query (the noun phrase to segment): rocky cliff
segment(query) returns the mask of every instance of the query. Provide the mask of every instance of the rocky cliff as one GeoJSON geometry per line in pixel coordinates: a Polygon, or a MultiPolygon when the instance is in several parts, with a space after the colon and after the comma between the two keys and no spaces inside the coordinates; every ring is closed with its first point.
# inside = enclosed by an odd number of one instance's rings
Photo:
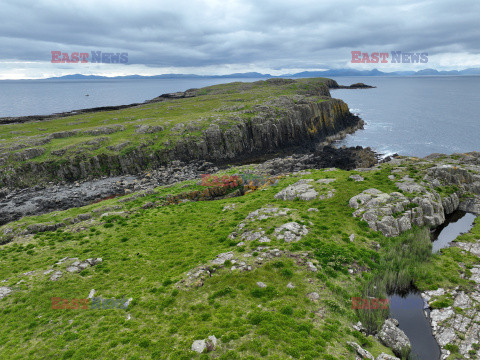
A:
{"type": "MultiPolygon", "coordinates": [[[[310,81],[307,86],[295,80],[272,79],[258,84],[266,89],[273,87],[276,95],[254,101],[252,106],[228,113],[228,118],[222,117],[210,122],[199,132],[197,127],[191,127],[188,120],[169,130],[169,137],[165,135],[160,145],[156,137],[151,137],[126,151],[108,151],[93,153],[83,152],[59,159],[46,155],[45,160],[39,161],[34,158],[48,153],[41,147],[30,148],[11,154],[4,155],[4,166],[0,175],[0,185],[6,187],[23,187],[51,181],[73,181],[107,175],[136,174],[148,169],[167,164],[174,160],[186,161],[205,160],[218,164],[254,159],[265,155],[296,148],[312,148],[320,142],[328,142],[364,126],[362,120],[350,112],[346,103],[340,100],[331,98],[328,87],[323,81],[332,86],[331,80],[325,79],[314,82],[310,81]],[[286,86],[290,88],[295,87],[295,92],[278,93],[278,89],[286,86]]],[[[89,135],[101,135],[101,139],[90,140],[88,144],[98,140],[97,148],[109,140],[108,135],[114,132],[125,132],[125,141],[128,141],[128,125],[117,125],[113,132],[90,130],[89,135]]],[[[179,106],[193,97],[201,97],[204,92],[199,89],[189,92],[188,96],[173,96],[179,106]]],[[[215,96],[222,102],[222,97],[232,93],[231,88],[224,91],[220,88],[210,92],[209,97],[215,96]]],[[[243,96],[256,87],[254,83],[245,85],[240,89],[234,90],[243,96]]],[[[163,127],[157,126],[156,132],[168,132],[163,127]]],[[[50,153],[54,155],[62,154],[61,150],[55,150],[50,153]]],[[[79,132],[70,133],[64,136],[78,136],[79,132]]],[[[52,139],[46,138],[47,144],[52,139]]],[[[139,131],[137,126],[136,135],[139,131]]]]}

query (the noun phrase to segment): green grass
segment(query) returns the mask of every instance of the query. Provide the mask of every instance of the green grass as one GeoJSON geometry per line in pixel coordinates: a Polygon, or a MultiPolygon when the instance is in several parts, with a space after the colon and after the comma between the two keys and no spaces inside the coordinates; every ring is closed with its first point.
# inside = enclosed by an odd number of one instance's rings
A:
{"type": "MultiPolygon", "coordinates": [[[[221,358],[329,358],[341,359],[351,355],[345,344],[345,338],[357,339],[350,326],[357,318],[351,307],[351,297],[358,292],[364,280],[361,275],[351,276],[346,267],[353,261],[367,268],[376,266],[378,256],[370,246],[370,241],[382,236],[366,228],[351,215],[352,209],[348,207],[348,198],[369,187],[376,186],[385,191],[394,191],[393,185],[374,174],[366,174],[366,183],[346,183],[350,172],[337,170],[333,172],[314,171],[305,177],[316,179],[330,177],[338,179],[331,185],[338,190],[332,199],[311,202],[274,200],[273,196],[279,189],[299,180],[293,177],[280,180],[280,185],[251,193],[239,198],[211,201],[191,202],[148,209],[141,209],[143,203],[157,200],[166,194],[180,192],[184,183],[168,188],[160,188],[153,194],[128,202],[121,202],[119,198],[81,208],[27,218],[6,226],[23,228],[29,224],[56,221],[85,212],[93,212],[92,222],[82,231],[72,231],[68,228],[24,237],[2,247],[0,253],[0,279],[8,278],[7,285],[19,287],[14,293],[1,301],[3,323],[0,339],[1,352],[12,358],[29,357],[114,358],[201,358],[189,351],[192,341],[213,334],[222,341],[220,347],[209,356],[221,358]],[[267,245],[292,252],[308,251],[321,270],[312,274],[289,257],[265,262],[248,273],[220,269],[200,287],[175,289],[174,283],[184,278],[187,271],[208,262],[221,252],[234,251],[239,257],[243,254],[226,238],[248,214],[267,204],[291,208],[293,213],[284,219],[258,222],[265,229],[275,227],[291,218],[310,227],[310,234],[297,243],[289,244],[276,240],[267,245]],[[96,289],[98,296],[109,298],[133,297],[134,301],[127,311],[133,318],[127,321],[125,310],[50,310],[51,297],[85,298],[91,289],[96,289]],[[52,282],[39,271],[48,269],[65,256],[81,258],[102,257],[103,263],[78,274],[65,274],[58,282],[52,282]],[[94,210],[115,204],[128,213],[123,217],[101,218],[94,210]],[[359,241],[352,245],[344,241],[353,231],[359,241]],[[306,295],[315,291],[321,295],[317,302],[309,300],[306,295]],[[223,211],[223,206],[232,203],[237,203],[235,210],[223,211]],[[20,274],[37,269],[38,275],[27,277],[20,274]],[[268,288],[261,289],[256,284],[257,280],[266,283],[268,288]],[[319,213],[307,212],[309,207],[318,207],[319,213]],[[286,288],[290,282],[296,285],[294,289],[286,288]],[[21,278],[26,282],[16,285],[21,278]]],[[[373,340],[367,340],[371,352],[389,351],[373,340]]],[[[248,244],[246,252],[254,253],[255,244],[248,244]]]]}
{"type": "MultiPolygon", "coordinates": [[[[461,253],[460,249],[445,249],[442,254],[432,255],[426,229],[415,229],[396,238],[388,238],[368,228],[367,224],[352,216],[353,210],[347,205],[350,198],[372,187],[388,193],[399,189],[387,178],[392,167],[384,165],[377,170],[363,173],[365,182],[352,182],[347,179],[353,172],[312,170],[311,174],[281,178],[278,185],[252,192],[240,197],[160,206],[168,195],[203,189],[194,180],[156,189],[154,193],[125,202],[130,195],[75,209],[26,218],[2,227],[21,231],[31,224],[54,222],[92,212],[92,219],[51,232],[18,236],[13,242],[0,246],[0,280],[7,280],[0,285],[15,288],[14,293],[0,300],[0,353],[7,359],[71,358],[76,359],[343,359],[355,356],[345,341],[355,341],[377,356],[382,352],[391,353],[374,338],[353,330],[352,325],[361,319],[369,329],[374,330],[385,316],[385,311],[363,313],[352,310],[352,297],[384,297],[388,291],[401,290],[412,283],[422,290],[440,287],[472,286],[468,280],[460,278],[459,260],[468,267],[478,263],[478,259],[461,253]],[[274,227],[289,221],[296,221],[308,227],[310,232],[297,243],[287,243],[273,238],[267,245],[293,254],[256,263],[262,255],[258,242],[248,243],[240,250],[228,237],[249,213],[268,205],[291,209],[287,216],[257,221],[251,228],[261,228],[271,235],[274,227]],[[307,201],[276,201],[274,194],[302,178],[328,178],[338,179],[329,185],[337,191],[332,199],[307,201]],[[51,297],[86,298],[92,288],[103,298],[134,298],[127,310],[51,310],[51,297]],[[179,281],[186,278],[188,271],[206,264],[219,254],[232,250],[236,257],[254,266],[252,271],[231,270],[232,262],[216,269],[212,276],[204,279],[203,286],[184,287],[179,281]],[[63,266],[54,264],[66,256],[81,258],[101,257],[104,261],[77,274],[66,273],[63,266]],[[190,351],[192,341],[214,335],[221,341],[214,352],[199,355],[190,351]],[[64,271],[64,276],[55,283],[42,274],[52,267],[64,271]],[[318,272],[308,272],[303,253],[317,266],[318,272]],[[107,206],[120,214],[101,217],[107,206]],[[306,296],[316,291],[320,299],[313,301],[306,296]],[[142,209],[147,202],[156,202],[158,207],[142,209]],[[35,269],[37,274],[26,276],[21,274],[35,269]],[[234,210],[223,210],[225,205],[234,204],[234,210]],[[356,236],[353,244],[348,237],[352,232],[356,236]],[[256,282],[264,282],[268,287],[260,288],[256,282]],[[307,212],[314,206],[319,212],[307,212]],[[375,244],[380,244],[380,250],[375,250],[375,244]],[[296,286],[292,289],[286,286],[290,283],[296,286]]],[[[461,236],[462,241],[474,240],[480,232],[479,220],[471,232],[461,236]]]]}

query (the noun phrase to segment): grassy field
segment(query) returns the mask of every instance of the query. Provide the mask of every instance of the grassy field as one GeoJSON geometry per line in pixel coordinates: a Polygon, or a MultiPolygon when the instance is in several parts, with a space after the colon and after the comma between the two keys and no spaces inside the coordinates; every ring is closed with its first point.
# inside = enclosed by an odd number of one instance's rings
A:
{"type": "MultiPolygon", "coordinates": [[[[397,238],[386,238],[353,216],[347,200],[366,189],[373,187],[386,192],[399,190],[389,178],[391,168],[384,164],[379,170],[362,173],[366,181],[356,182],[348,177],[358,172],[312,170],[310,174],[283,177],[277,185],[249,192],[243,196],[210,201],[188,202],[160,206],[168,195],[203,189],[196,180],[156,189],[154,193],[139,197],[116,198],[81,208],[26,218],[1,228],[19,230],[36,223],[60,222],[88,212],[90,219],[50,232],[19,236],[0,248],[0,285],[12,288],[14,292],[0,301],[0,359],[103,359],[107,358],[126,359],[352,359],[355,353],[345,343],[349,340],[357,342],[376,356],[383,352],[392,354],[375,339],[352,329],[352,325],[366,315],[352,309],[352,297],[366,295],[369,286],[397,266],[407,269],[403,275],[403,281],[413,280],[420,289],[434,289],[440,286],[471,286],[468,280],[460,279],[457,249],[447,249],[444,255],[421,255],[422,244],[422,229],[416,229],[397,238]],[[276,200],[273,195],[301,178],[318,179],[335,178],[327,187],[336,189],[334,197],[325,200],[289,201],[276,200]],[[85,299],[93,288],[96,296],[106,298],[134,298],[127,309],[52,309],[52,298],[85,299]],[[274,237],[274,227],[292,221],[307,227],[309,231],[299,242],[287,243],[274,237]],[[187,286],[182,280],[188,279],[188,271],[210,264],[219,254],[232,251],[234,257],[221,265],[211,266],[212,274],[187,286]],[[245,241],[245,245],[237,246],[241,239],[228,237],[244,221],[249,230],[265,231],[271,242],[245,241]],[[64,257],[77,258],[82,261],[88,258],[102,258],[102,262],[76,273],[64,271],[69,262],[55,264],[64,257]],[[252,211],[270,206],[289,209],[285,215],[250,222],[245,220],[252,211]],[[198,354],[190,349],[193,341],[206,338],[212,335],[219,339],[216,350],[210,353],[198,354]],[[50,269],[64,272],[58,281],[50,281],[51,274],[43,274],[50,269]],[[402,256],[400,248],[409,245],[418,256],[402,256]],[[232,269],[242,261],[252,269],[248,271],[232,269]],[[282,255],[268,258],[268,249],[278,249],[282,255]],[[309,271],[308,261],[318,268],[317,272],[309,271]],[[353,243],[348,237],[355,233],[353,243]]],[[[478,221],[472,235],[463,235],[465,239],[478,237],[480,226],[478,221]]],[[[461,261],[471,264],[479,261],[472,257],[461,261]]]]}

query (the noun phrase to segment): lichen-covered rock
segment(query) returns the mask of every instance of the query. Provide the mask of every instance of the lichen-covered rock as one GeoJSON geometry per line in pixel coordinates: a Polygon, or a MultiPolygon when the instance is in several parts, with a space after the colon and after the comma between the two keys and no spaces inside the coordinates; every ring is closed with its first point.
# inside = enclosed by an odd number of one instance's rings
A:
{"type": "Polygon", "coordinates": [[[444,208],[446,214],[449,214],[454,212],[459,207],[460,203],[459,196],[455,193],[450,196],[446,197],[442,199],[442,204],[444,208]]]}
{"type": "Polygon", "coordinates": [[[358,175],[354,174],[356,175],[351,175],[348,177],[356,182],[360,182],[364,181],[364,178],[362,176],[358,175]]]}
{"type": "Polygon", "coordinates": [[[210,352],[215,350],[217,345],[217,340],[215,336],[209,336],[207,339],[197,340],[194,341],[191,347],[191,350],[197,352],[197,353],[210,352]]]}
{"type": "Polygon", "coordinates": [[[378,335],[382,343],[393,351],[395,355],[401,357],[409,354],[411,349],[411,344],[408,338],[402,330],[398,328],[398,321],[389,317],[384,323],[378,335]]]}
{"type": "Polygon", "coordinates": [[[62,277],[63,275],[62,271],[57,271],[55,272],[54,272],[52,276],[50,278],[51,281],[56,281],[62,277]]]}
{"type": "Polygon", "coordinates": [[[2,287],[4,286],[0,287],[0,300],[12,293],[13,291],[12,289],[8,287],[2,287]]]}
{"type": "Polygon", "coordinates": [[[245,220],[253,221],[267,219],[271,217],[284,216],[285,216],[292,210],[288,208],[269,207],[265,207],[254,211],[248,214],[245,220]]]}
{"type": "Polygon", "coordinates": [[[445,215],[441,200],[438,194],[426,193],[411,199],[398,192],[384,193],[376,189],[368,189],[353,197],[349,201],[349,206],[355,209],[353,216],[360,217],[369,224],[370,228],[376,231],[380,231],[386,236],[396,236],[405,231],[411,229],[413,225],[422,226],[427,225],[433,227],[440,225],[445,221],[445,215]]]}
{"type": "Polygon", "coordinates": [[[77,260],[72,263],[68,266],[67,265],[66,271],[70,272],[71,273],[77,273],[89,267],[94,266],[99,263],[102,262],[102,258],[91,258],[81,262],[77,260]]]}
{"type": "Polygon", "coordinates": [[[314,272],[317,272],[318,270],[318,268],[312,263],[314,262],[307,262],[307,270],[314,272]]]}
{"type": "Polygon", "coordinates": [[[124,131],[125,129],[124,125],[115,124],[114,125],[99,127],[94,128],[87,130],[84,131],[85,134],[96,136],[99,135],[103,135],[112,134],[120,131],[124,131]]]}
{"type": "Polygon", "coordinates": [[[302,200],[307,201],[315,199],[318,195],[318,192],[308,183],[313,181],[313,179],[301,179],[294,184],[289,186],[281,191],[275,195],[275,199],[286,200],[293,200],[298,199],[302,200]]]}
{"type": "Polygon", "coordinates": [[[480,214],[480,196],[475,196],[464,200],[459,204],[458,208],[463,211],[472,213],[476,214],[480,214]]]}
{"type": "Polygon", "coordinates": [[[322,184],[327,184],[327,185],[331,183],[336,181],[336,179],[332,178],[327,178],[325,179],[320,179],[316,181],[317,183],[322,184]]]}
{"type": "Polygon", "coordinates": [[[44,154],[46,150],[43,148],[29,148],[12,154],[12,157],[14,161],[25,161],[40,156],[44,154]]]}
{"type": "Polygon", "coordinates": [[[313,301],[318,301],[320,299],[320,295],[316,292],[312,292],[307,294],[307,298],[308,298],[313,301]]]}
{"type": "Polygon", "coordinates": [[[225,252],[227,253],[222,253],[218,255],[217,255],[216,259],[212,260],[211,263],[213,265],[222,265],[226,262],[225,261],[233,259],[234,255],[233,252],[225,252]]]}
{"type": "Polygon", "coordinates": [[[286,242],[295,242],[300,240],[304,236],[308,234],[308,230],[305,225],[301,225],[296,222],[290,222],[285,224],[284,224],[274,230],[274,233],[277,239],[282,239],[286,242]]]}
{"type": "Polygon", "coordinates": [[[38,224],[32,224],[27,226],[27,231],[30,233],[36,233],[50,231],[54,231],[59,228],[64,227],[65,227],[65,223],[43,223],[38,224]]]}
{"type": "Polygon", "coordinates": [[[203,353],[203,352],[206,348],[206,342],[203,338],[202,340],[195,340],[192,345],[191,348],[191,350],[196,352],[199,353],[203,353]]]}

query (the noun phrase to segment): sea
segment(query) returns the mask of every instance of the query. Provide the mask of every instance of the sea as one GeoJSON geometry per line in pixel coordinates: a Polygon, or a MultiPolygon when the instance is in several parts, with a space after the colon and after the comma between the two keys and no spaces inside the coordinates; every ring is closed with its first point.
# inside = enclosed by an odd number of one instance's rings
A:
{"type": "MultiPolygon", "coordinates": [[[[480,100],[480,76],[415,76],[411,77],[333,77],[341,86],[361,82],[376,87],[371,89],[343,89],[331,90],[332,96],[343,100],[348,104],[351,111],[361,117],[366,123],[365,127],[336,144],[338,146],[368,146],[383,156],[395,154],[423,157],[432,153],[446,153],[467,152],[480,150],[480,118],[479,114],[480,100]]],[[[86,108],[119,105],[143,102],[165,93],[236,81],[255,81],[260,79],[215,78],[203,79],[158,79],[32,80],[0,81],[0,117],[35,115],[43,115],[86,108]]]]}

